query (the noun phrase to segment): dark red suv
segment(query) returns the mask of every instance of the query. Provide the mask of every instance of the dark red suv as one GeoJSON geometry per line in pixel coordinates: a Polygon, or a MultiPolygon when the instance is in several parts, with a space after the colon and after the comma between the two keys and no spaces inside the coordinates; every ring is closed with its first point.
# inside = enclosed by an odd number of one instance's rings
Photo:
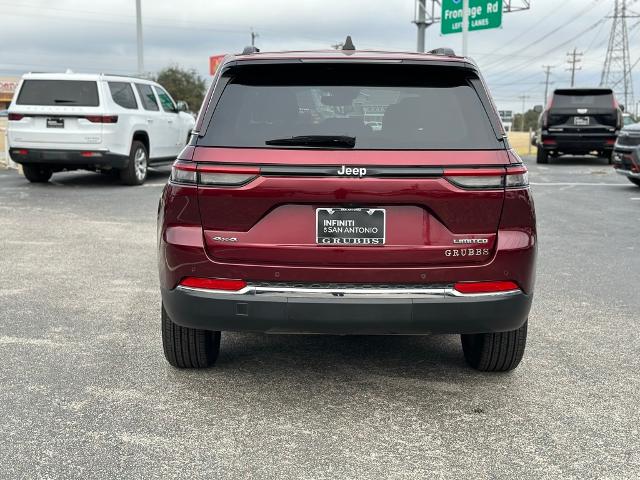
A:
{"type": "Polygon", "coordinates": [[[251,331],[273,333],[371,334],[461,333],[464,356],[471,366],[482,371],[506,371],[518,366],[524,351],[535,276],[536,242],[535,214],[525,167],[509,145],[499,118],[475,63],[444,50],[423,54],[346,51],[251,53],[224,58],[206,98],[190,142],[176,161],[159,206],[159,263],[162,300],[162,333],[166,358],[175,367],[208,367],[216,361],[222,331],[251,331]]]}

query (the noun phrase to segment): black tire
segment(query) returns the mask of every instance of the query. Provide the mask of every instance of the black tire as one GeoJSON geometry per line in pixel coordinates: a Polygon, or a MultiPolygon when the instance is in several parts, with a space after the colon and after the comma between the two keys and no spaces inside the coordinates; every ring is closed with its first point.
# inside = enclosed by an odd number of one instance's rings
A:
{"type": "Polygon", "coordinates": [[[628,178],[629,181],[637,186],[639,186],[640,188],[640,179],[632,178],[628,178]]]}
{"type": "Polygon", "coordinates": [[[465,334],[461,335],[462,345],[465,358],[468,364],[476,370],[488,372],[499,372],[510,371],[518,366],[523,356],[525,350],[527,334],[527,321],[523,326],[516,330],[506,332],[479,334],[465,334]]]}
{"type": "Polygon", "coordinates": [[[549,162],[549,155],[547,151],[540,147],[539,146],[537,150],[536,163],[541,164],[548,164],[549,162]]]}
{"type": "Polygon", "coordinates": [[[26,164],[22,166],[24,176],[32,183],[44,183],[48,182],[52,175],[52,169],[37,165],[26,164]]]}
{"type": "Polygon", "coordinates": [[[206,368],[212,366],[216,361],[219,353],[221,336],[221,332],[188,328],[176,324],[171,320],[163,305],[161,314],[162,320],[162,336],[164,353],[165,357],[170,364],[177,368],[206,368]]]}
{"type": "Polygon", "coordinates": [[[120,170],[120,177],[123,184],[128,185],[142,185],[146,179],[148,167],[148,151],[145,145],[141,142],[136,140],[132,142],[128,165],[124,168],[120,170]]]}

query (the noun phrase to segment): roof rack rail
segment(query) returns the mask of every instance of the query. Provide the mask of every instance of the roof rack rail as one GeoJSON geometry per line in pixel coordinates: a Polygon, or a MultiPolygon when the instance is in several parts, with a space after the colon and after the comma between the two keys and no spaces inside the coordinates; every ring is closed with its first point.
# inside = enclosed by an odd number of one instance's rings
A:
{"type": "Polygon", "coordinates": [[[452,48],[444,47],[440,47],[442,48],[438,48],[428,51],[427,53],[434,55],[444,56],[448,56],[451,57],[456,56],[455,52],[452,48]]]}
{"type": "Polygon", "coordinates": [[[247,55],[251,54],[258,53],[260,52],[259,48],[258,48],[254,46],[247,46],[243,49],[242,54],[243,55],[247,55]]]}

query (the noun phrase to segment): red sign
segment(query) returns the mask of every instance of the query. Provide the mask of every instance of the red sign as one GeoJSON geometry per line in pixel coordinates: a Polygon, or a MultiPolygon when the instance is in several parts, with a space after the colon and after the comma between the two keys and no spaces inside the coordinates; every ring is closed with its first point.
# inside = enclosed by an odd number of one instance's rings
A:
{"type": "Polygon", "coordinates": [[[212,56],[209,58],[210,70],[210,75],[214,75],[218,67],[222,61],[224,59],[225,55],[215,55],[217,56],[212,56]]]}

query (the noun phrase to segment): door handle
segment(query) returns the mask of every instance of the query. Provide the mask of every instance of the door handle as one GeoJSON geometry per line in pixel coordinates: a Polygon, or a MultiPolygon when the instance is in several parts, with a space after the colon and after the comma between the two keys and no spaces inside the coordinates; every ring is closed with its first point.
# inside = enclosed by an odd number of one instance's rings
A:
{"type": "Polygon", "coordinates": [[[147,121],[149,124],[153,123],[153,120],[151,119],[147,119],[147,121]]]}
{"type": "Polygon", "coordinates": [[[173,120],[168,120],[168,122],[169,124],[173,124],[173,120]]]}

